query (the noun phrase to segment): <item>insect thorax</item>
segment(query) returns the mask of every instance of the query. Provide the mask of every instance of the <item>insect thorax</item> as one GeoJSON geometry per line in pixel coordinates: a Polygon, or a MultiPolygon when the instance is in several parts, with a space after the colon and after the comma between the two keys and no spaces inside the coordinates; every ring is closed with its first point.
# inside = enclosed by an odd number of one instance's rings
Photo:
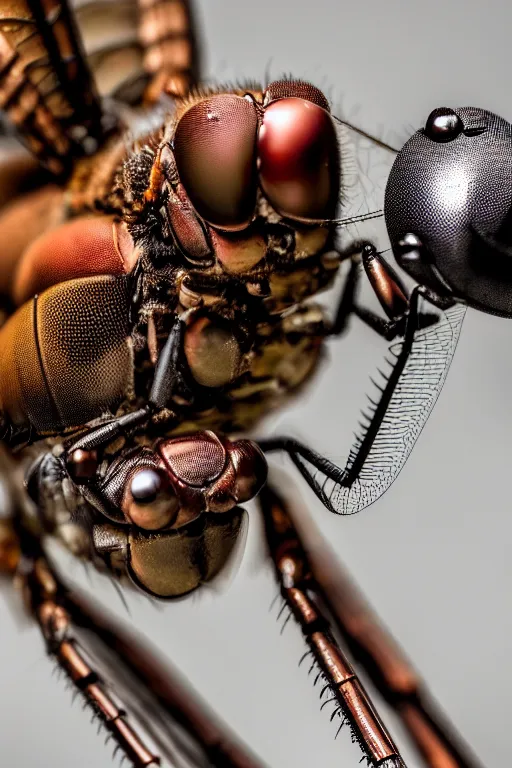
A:
{"type": "MultiPolygon", "coordinates": [[[[224,231],[205,222],[193,209],[178,175],[172,149],[177,114],[183,114],[187,105],[199,103],[200,95],[185,103],[178,103],[175,114],[142,139],[129,145],[125,140],[113,140],[98,159],[81,163],[69,187],[73,212],[96,208],[115,213],[126,222],[139,257],[131,274],[132,310],[132,337],[135,360],[135,400],[141,403],[147,398],[157,359],[176,315],[186,317],[184,352],[192,384],[199,384],[200,395],[177,397],[169,423],[169,430],[205,427],[226,431],[246,429],[308,378],[317,362],[325,325],[321,311],[315,307],[305,308],[304,301],[332,283],[340,261],[332,246],[332,233],[327,226],[300,226],[282,218],[259,191],[253,218],[244,230],[224,231]]],[[[124,403],[120,409],[133,408],[133,400],[124,403]]]]}

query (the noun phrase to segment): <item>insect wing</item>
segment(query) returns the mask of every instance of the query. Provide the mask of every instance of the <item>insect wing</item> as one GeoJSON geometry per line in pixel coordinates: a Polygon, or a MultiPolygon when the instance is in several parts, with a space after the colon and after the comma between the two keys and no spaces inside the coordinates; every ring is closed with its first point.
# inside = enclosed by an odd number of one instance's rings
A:
{"type": "Polygon", "coordinates": [[[135,104],[140,101],[147,81],[143,65],[143,50],[139,42],[137,2],[133,0],[93,0],[73,3],[75,16],[83,42],[87,62],[93,74],[98,92],[103,97],[109,97],[124,103],[135,104]]]}
{"type": "Polygon", "coordinates": [[[361,217],[362,221],[340,227],[337,246],[343,249],[354,241],[371,240],[379,250],[388,249],[389,243],[383,213],[386,183],[397,153],[392,147],[361,132],[356,128],[337,118],[334,118],[340,153],[340,202],[337,217],[343,221],[361,217]],[[365,218],[369,214],[374,214],[373,218],[365,218]]]}
{"type": "Polygon", "coordinates": [[[48,0],[44,3],[34,0],[16,0],[11,3],[0,2],[0,106],[25,140],[31,150],[56,173],[61,173],[69,163],[69,156],[75,152],[93,152],[102,136],[101,109],[92,78],[84,59],[79,35],[71,12],[65,0],[48,0]]]}
{"type": "Polygon", "coordinates": [[[157,0],[75,0],[74,4],[76,17],[84,43],[88,63],[94,75],[99,93],[130,105],[156,102],[163,92],[172,97],[185,95],[192,86],[199,82],[199,48],[197,31],[193,13],[188,0],[174,0],[170,3],[157,0]]]}
{"type": "Polygon", "coordinates": [[[392,368],[385,382],[379,388],[380,398],[370,400],[365,417],[368,423],[365,433],[358,438],[350,453],[345,469],[340,471],[337,480],[330,479],[319,470],[315,470],[306,458],[295,453],[291,456],[305,478],[329,509],[338,514],[353,514],[375,502],[393,483],[407,460],[434,406],[446,378],[458,341],[466,309],[464,305],[456,304],[445,310],[439,309],[417,294],[419,324],[411,332],[410,341],[406,332],[404,339],[390,346],[392,368]],[[433,312],[437,319],[433,322],[433,312]],[[425,328],[425,318],[429,322],[425,328]]]}

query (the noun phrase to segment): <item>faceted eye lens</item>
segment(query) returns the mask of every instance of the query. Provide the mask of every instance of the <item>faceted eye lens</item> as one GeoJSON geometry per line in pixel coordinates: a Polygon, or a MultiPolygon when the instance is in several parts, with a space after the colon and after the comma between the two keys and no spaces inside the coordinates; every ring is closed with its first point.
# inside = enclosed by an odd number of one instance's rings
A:
{"type": "Polygon", "coordinates": [[[281,80],[272,83],[268,86],[265,92],[264,103],[266,105],[275,100],[284,98],[293,97],[300,98],[313,103],[321,107],[327,111],[330,111],[329,102],[320,89],[305,81],[297,80],[281,80]]]}
{"type": "Polygon", "coordinates": [[[330,116],[324,109],[308,101],[294,97],[277,100],[266,107],[258,138],[258,165],[262,190],[274,208],[288,218],[321,220],[333,215],[337,201],[339,183],[338,144],[335,129],[330,116]]]}
{"type": "Polygon", "coordinates": [[[439,108],[432,111],[427,120],[424,131],[427,136],[432,140],[441,143],[452,141],[463,131],[463,124],[461,120],[455,112],[449,108],[439,108]]]}
{"type": "Polygon", "coordinates": [[[245,228],[253,217],[256,200],[257,186],[255,149],[258,123],[256,110],[251,100],[230,94],[221,94],[204,100],[190,108],[178,122],[174,140],[174,154],[180,179],[196,211],[204,220],[221,229],[233,230],[245,228]]]}
{"type": "Polygon", "coordinates": [[[128,518],[138,527],[149,530],[158,530],[171,524],[177,516],[179,505],[176,497],[164,473],[155,469],[146,468],[138,471],[132,476],[130,484],[129,501],[125,511],[128,518]]]}

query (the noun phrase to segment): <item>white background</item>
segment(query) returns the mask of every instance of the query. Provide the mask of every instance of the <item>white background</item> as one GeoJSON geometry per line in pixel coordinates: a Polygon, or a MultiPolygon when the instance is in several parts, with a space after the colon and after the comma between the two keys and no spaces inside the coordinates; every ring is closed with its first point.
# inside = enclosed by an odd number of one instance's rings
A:
{"type": "MultiPolygon", "coordinates": [[[[319,526],[427,680],[431,689],[486,767],[510,765],[510,635],[510,455],[512,359],[512,323],[469,311],[452,368],[437,406],[402,474],[384,498],[360,515],[347,519],[330,516],[288,466],[319,526]]],[[[207,0],[196,4],[204,33],[207,72],[221,81],[293,73],[324,87],[336,105],[368,130],[398,141],[420,125],[435,106],[472,104],[494,110],[511,120],[509,5],[501,1],[431,0],[427,3],[368,0],[269,1],[207,0]]],[[[345,729],[334,742],[337,727],[320,708],[306,668],[296,669],[304,645],[291,623],[281,637],[275,613],[267,611],[276,591],[261,549],[261,528],[252,509],[248,553],[228,591],[220,594],[209,592],[178,604],[153,606],[141,597],[129,597],[130,618],[109,584],[92,576],[95,593],[150,637],[181,669],[221,715],[271,767],[358,766],[359,754],[345,729]]],[[[71,696],[55,678],[36,631],[18,626],[6,602],[0,600],[0,762],[13,768],[38,766],[111,767],[110,753],[71,696]]],[[[347,337],[330,345],[330,361],[305,400],[279,415],[271,427],[299,436],[335,459],[346,455],[370,375],[380,363],[383,345],[355,320],[347,337]]],[[[81,566],[68,564],[69,575],[80,578],[81,566]]],[[[420,765],[411,756],[408,766],[420,765]]]]}

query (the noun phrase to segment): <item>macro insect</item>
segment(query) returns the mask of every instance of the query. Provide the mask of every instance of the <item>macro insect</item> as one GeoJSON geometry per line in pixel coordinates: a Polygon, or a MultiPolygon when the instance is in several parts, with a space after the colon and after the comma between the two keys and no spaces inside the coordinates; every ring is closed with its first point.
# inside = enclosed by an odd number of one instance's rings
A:
{"type": "MultiPolygon", "coordinates": [[[[2,440],[28,464],[26,487],[36,509],[26,498],[6,528],[10,568],[17,568],[20,550],[29,600],[54,655],[64,666],[65,630],[77,619],[38,543],[46,533],[59,538],[73,553],[120,577],[128,577],[150,595],[165,598],[183,595],[217,575],[228,558],[244,519],[238,505],[253,497],[266,481],[265,451],[286,450],[329,510],[352,513],[375,500],[396,477],[437,397],[454,350],[463,311],[432,266],[436,281],[413,267],[426,261],[431,222],[394,210],[393,186],[410,145],[400,152],[387,186],[386,222],[402,266],[429,288],[414,291],[411,298],[370,241],[350,237],[336,250],[336,231],[373,220],[380,210],[348,211],[343,136],[357,140],[357,130],[333,117],[323,92],[303,81],[281,80],[262,87],[204,90],[196,87],[198,58],[187,4],[140,4],[140,33],[121,67],[108,60],[126,49],[126,40],[88,58],[107,100],[99,100],[66,4],[29,2],[0,9],[0,106],[56,184],[36,176],[35,191],[6,207],[0,219],[6,245],[1,271],[6,320],[0,331],[2,440]],[[315,368],[323,341],[342,332],[352,311],[389,338],[399,338],[396,364],[368,426],[343,470],[291,438],[253,442],[224,436],[245,431],[306,381],[315,368]],[[305,300],[331,284],[342,259],[354,259],[334,323],[305,300]],[[384,322],[354,303],[359,255],[390,322],[384,322]],[[331,486],[317,482],[322,472],[331,486]],[[112,71],[123,73],[113,85],[112,71]]],[[[339,660],[337,690],[366,756],[376,765],[400,765],[399,752],[348,669],[339,660]]],[[[82,659],[78,653],[66,671],[99,709],[124,750],[138,766],[157,760],[127,736],[124,717],[107,715],[92,671],[77,677],[82,659]]],[[[309,627],[306,615],[297,615],[325,666],[338,653],[320,620],[309,627]]],[[[300,557],[276,548],[288,599],[305,567],[300,557]]],[[[446,147],[446,112],[430,117],[425,134],[446,147]]],[[[454,138],[477,138],[486,132],[465,127],[466,112],[461,110],[454,138]]],[[[374,142],[389,170],[395,156],[390,147],[374,142]]],[[[471,300],[467,285],[454,282],[456,299],[471,300]]],[[[267,502],[266,519],[280,518],[278,502],[267,502]]],[[[477,203],[489,192],[482,173],[483,191],[473,188],[477,203]]],[[[81,9],[87,43],[87,5],[81,9]]],[[[462,240],[458,257],[469,247],[462,240]]],[[[483,140],[496,139],[491,129],[483,140]]]]}

